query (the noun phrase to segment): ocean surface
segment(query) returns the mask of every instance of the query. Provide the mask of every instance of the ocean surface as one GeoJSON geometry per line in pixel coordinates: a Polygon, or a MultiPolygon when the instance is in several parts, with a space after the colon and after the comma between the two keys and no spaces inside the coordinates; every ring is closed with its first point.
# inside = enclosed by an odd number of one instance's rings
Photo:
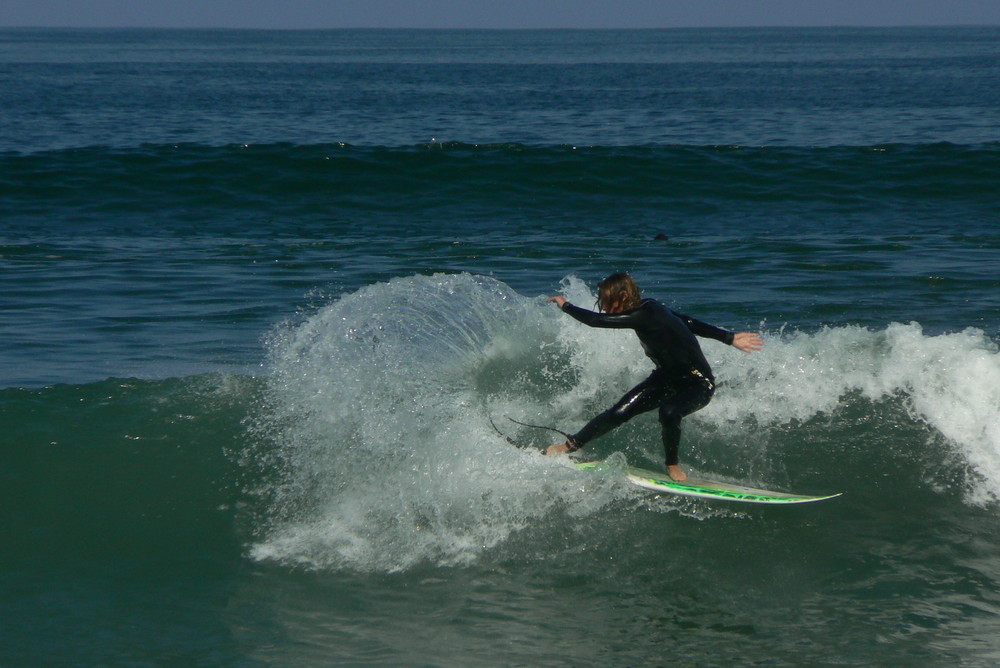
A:
{"type": "Polygon", "coordinates": [[[1000,28],[766,29],[609,31],[308,31],[0,30],[0,666],[997,666],[1000,648],[1000,28]],[[681,456],[687,470],[801,493],[845,493],[838,499],[791,508],[662,497],[630,487],[614,468],[663,465],[656,416],[642,416],[584,449],[586,457],[610,459],[609,471],[591,474],[505,443],[490,423],[534,446],[555,442],[551,434],[514,425],[505,416],[572,432],[650,372],[634,334],[585,328],[544,301],[555,293],[590,307],[599,278],[621,269],[673,308],[723,328],[762,332],[766,348],[752,355],[703,340],[720,386],[710,406],[685,420],[681,456]]]}

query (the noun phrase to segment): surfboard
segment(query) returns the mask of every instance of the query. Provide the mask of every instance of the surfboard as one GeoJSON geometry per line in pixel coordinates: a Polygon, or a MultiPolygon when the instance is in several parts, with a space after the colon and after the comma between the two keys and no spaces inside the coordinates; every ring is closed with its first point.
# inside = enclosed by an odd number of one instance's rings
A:
{"type": "Polygon", "coordinates": [[[629,482],[642,488],[676,495],[750,503],[767,504],[795,504],[815,502],[839,497],[842,493],[816,496],[806,495],[756,488],[722,481],[690,476],[683,482],[675,481],[664,472],[659,472],[633,467],[624,468],[608,465],[601,461],[573,462],[581,470],[616,472],[623,474],[629,482]]]}
{"type": "MultiPolygon", "coordinates": [[[[602,460],[594,461],[585,461],[573,460],[574,465],[582,470],[620,472],[630,483],[649,490],[683,496],[763,504],[797,504],[814,502],[840,497],[842,493],[814,496],[751,487],[733,483],[694,476],[690,476],[683,482],[674,481],[666,472],[660,472],[634,467],[622,467],[602,460]]],[[[489,417],[490,423],[497,434],[516,447],[522,449],[534,449],[519,443],[502,432],[489,417]]],[[[523,426],[548,430],[557,432],[568,438],[568,434],[557,429],[523,423],[508,417],[513,422],[523,426]]]]}

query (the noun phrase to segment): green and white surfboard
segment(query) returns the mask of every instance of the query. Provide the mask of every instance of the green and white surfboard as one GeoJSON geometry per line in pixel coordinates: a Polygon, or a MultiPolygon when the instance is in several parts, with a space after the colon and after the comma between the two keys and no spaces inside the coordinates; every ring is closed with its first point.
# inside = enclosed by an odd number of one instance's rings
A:
{"type": "Polygon", "coordinates": [[[841,493],[817,496],[796,494],[750,487],[727,482],[690,476],[683,482],[674,481],[664,472],[659,472],[633,467],[622,468],[606,465],[602,461],[574,463],[581,470],[614,472],[623,474],[629,482],[646,489],[678,495],[750,503],[773,504],[794,504],[814,502],[839,497],[841,493]]]}

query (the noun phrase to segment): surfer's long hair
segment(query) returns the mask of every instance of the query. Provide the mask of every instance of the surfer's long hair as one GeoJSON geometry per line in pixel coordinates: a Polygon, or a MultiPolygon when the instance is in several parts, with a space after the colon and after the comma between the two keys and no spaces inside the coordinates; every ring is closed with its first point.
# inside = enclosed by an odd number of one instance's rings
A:
{"type": "Polygon", "coordinates": [[[608,276],[598,284],[598,305],[599,309],[606,312],[617,302],[623,310],[629,310],[637,307],[641,301],[641,293],[639,287],[628,273],[620,272],[608,276]]]}

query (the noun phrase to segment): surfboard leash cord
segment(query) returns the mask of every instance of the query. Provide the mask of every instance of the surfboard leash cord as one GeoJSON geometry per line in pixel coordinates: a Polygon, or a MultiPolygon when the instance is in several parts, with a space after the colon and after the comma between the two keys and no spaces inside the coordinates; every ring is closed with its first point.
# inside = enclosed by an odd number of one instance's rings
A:
{"type": "MultiPolygon", "coordinates": [[[[516,420],[508,416],[504,416],[510,421],[521,426],[531,428],[551,431],[559,434],[565,437],[570,447],[569,452],[573,452],[579,449],[576,445],[573,437],[569,434],[556,428],[542,425],[535,425],[516,420]]],[[[494,430],[514,446],[522,449],[528,447],[518,443],[504,433],[498,428],[490,416],[489,420],[494,430]]]]}

